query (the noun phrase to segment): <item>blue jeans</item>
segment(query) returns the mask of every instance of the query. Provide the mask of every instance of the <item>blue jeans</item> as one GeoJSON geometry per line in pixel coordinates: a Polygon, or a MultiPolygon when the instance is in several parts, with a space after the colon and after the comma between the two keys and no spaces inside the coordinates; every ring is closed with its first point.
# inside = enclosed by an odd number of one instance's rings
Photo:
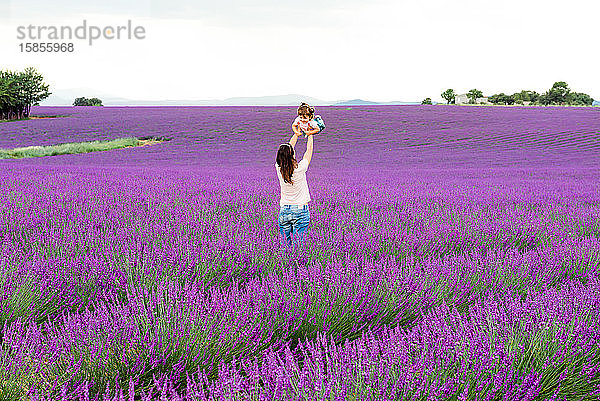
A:
{"type": "Polygon", "coordinates": [[[278,217],[282,246],[284,241],[290,247],[294,248],[293,240],[296,242],[303,242],[306,238],[307,231],[310,221],[310,213],[307,205],[302,206],[294,205],[285,205],[280,208],[279,219],[278,217]]]}

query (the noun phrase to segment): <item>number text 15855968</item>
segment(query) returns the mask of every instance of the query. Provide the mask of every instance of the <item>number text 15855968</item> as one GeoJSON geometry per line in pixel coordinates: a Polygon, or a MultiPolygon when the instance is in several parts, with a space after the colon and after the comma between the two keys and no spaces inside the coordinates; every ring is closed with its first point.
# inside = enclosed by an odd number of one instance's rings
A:
{"type": "Polygon", "coordinates": [[[74,43],[39,43],[35,42],[33,43],[19,43],[21,53],[22,52],[41,52],[74,52],[74,43]]]}

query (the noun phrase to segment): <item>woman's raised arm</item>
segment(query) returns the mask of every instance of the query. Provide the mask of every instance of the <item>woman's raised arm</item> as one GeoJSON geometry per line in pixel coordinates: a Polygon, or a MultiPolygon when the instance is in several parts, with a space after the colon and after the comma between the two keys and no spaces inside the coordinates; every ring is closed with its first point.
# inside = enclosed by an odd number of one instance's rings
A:
{"type": "Polygon", "coordinates": [[[310,164],[313,152],[313,135],[309,135],[308,138],[307,145],[307,149],[303,157],[303,158],[307,160],[308,164],[310,164]]]}
{"type": "Polygon", "coordinates": [[[294,133],[290,140],[289,141],[290,145],[294,148],[298,138],[299,134],[294,133]]]}

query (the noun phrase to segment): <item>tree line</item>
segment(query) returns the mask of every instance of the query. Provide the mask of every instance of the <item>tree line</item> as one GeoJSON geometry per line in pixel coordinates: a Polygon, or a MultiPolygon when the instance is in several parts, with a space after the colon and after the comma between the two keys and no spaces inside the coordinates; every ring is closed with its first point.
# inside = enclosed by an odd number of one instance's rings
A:
{"type": "MultiPolygon", "coordinates": [[[[535,91],[525,90],[508,95],[504,93],[495,94],[488,97],[488,101],[494,104],[502,104],[506,105],[521,104],[528,101],[528,104],[545,106],[552,105],[592,106],[594,99],[586,93],[572,91],[564,81],[559,81],[554,83],[552,87],[545,92],[540,94],[535,91]]],[[[456,95],[453,89],[448,89],[441,94],[442,98],[446,100],[448,104],[454,104],[456,95]]],[[[483,93],[476,89],[471,89],[467,94],[470,103],[475,103],[477,98],[483,97],[483,93]]],[[[429,104],[431,100],[428,98],[423,101],[423,104],[429,104]]]]}
{"type": "Polygon", "coordinates": [[[29,117],[31,106],[40,104],[38,103],[46,98],[52,93],[48,91],[49,85],[45,84],[43,80],[43,76],[32,67],[28,67],[21,71],[0,70],[0,119],[5,120],[20,119],[29,117]]]}
{"type": "Polygon", "coordinates": [[[98,98],[94,97],[94,98],[79,97],[77,98],[76,98],[73,104],[73,106],[103,106],[102,101],[98,98]]]}

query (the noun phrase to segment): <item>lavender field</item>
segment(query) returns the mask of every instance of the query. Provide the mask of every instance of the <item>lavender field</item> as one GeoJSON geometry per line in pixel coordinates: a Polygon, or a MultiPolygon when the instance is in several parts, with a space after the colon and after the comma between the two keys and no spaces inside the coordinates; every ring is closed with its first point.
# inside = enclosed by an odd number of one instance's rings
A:
{"type": "MultiPolygon", "coordinates": [[[[600,395],[600,108],[554,107],[368,106],[317,107],[328,129],[315,137],[314,152],[307,174],[310,191],[310,229],[305,247],[293,252],[280,248],[277,220],[280,190],[274,166],[278,144],[289,141],[295,107],[33,107],[33,116],[60,115],[65,117],[0,123],[0,148],[157,135],[174,139],[153,146],[18,160],[0,160],[0,399],[23,400],[597,400],[600,395]]],[[[295,154],[303,155],[307,139],[299,138],[295,154]]]]}

